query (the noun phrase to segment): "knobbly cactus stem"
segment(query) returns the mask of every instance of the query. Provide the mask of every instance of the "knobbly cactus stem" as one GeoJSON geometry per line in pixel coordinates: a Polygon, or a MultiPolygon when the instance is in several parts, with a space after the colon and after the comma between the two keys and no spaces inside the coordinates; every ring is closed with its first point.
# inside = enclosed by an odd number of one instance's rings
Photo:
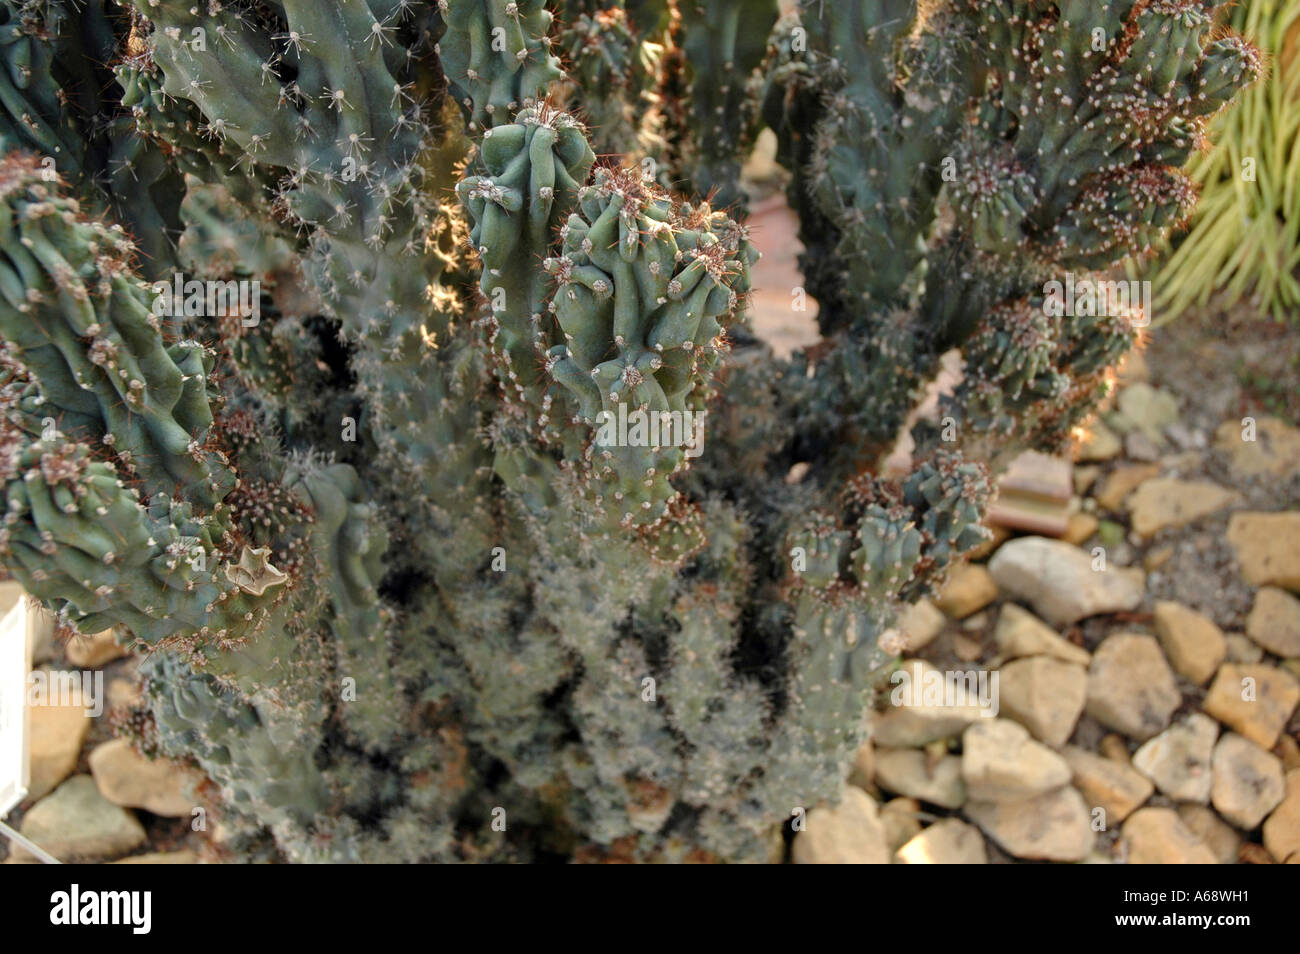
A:
{"type": "Polygon", "coordinates": [[[1061,448],[1097,405],[1142,323],[1136,311],[1064,313],[1050,287],[1147,251],[1188,217],[1196,196],[1177,168],[1202,142],[1207,120],[1262,71],[1259,52],[1220,29],[1210,0],[814,0],[778,23],[774,0],[511,0],[132,0],[0,0],[0,477],[5,505],[0,562],[69,626],[89,633],[116,625],[147,653],[143,702],[123,722],[146,751],[193,762],[220,787],[226,846],[240,857],[346,861],[537,859],[766,860],[791,809],[835,798],[866,707],[901,649],[894,619],[984,540],[991,472],[1022,447],[1061,448]],[[757,255],[744,222],[740,169],[761,126],[774,131],[804,235],[806,291],[819,300],[822,343],[783,362],[751,335],[744,314],[757,255]],[[958,427],[954,442],[917,423],[915,463],[893,478],[881,466],[944,351],[961,348],[966,372],[941,409],[958,427]]]}
{"type": "Polygon", "coordinates": [[[669,480],[685,466],[687,449],[677,442],[645,447],[616,445],[602,436],[633,415],[646,427],[675,426],[679,432],[705,411],[711,374],[726,346],[724,327],[738,311],[739,297],[749,288],[748,267],[757,257],[742,227],[707,205],[677,204],[635,167],[597,169],[591,186],[583,185],[594,158],[579,125],[568,115],[545,108],[521,111],[516,124],[494,128],[484,141],[482,160],[488,175],[465,178],[457,187],[474,223],[470,235],[484,262],[480,288],[489,306],[490,337],[499,356],[502,385],[509,397],[535,413],[539,439],[564,447],[596,495],[625,524],[655,523],[665,518],[678,494],[669,480]],[[590,433],[583,447],[574,443],[585,429],[590,433]]]}
{"type": "Polygon", "coordinates": [[[777,0],[686,0],[678,4],[681,19],[678,35],[683,69],[688,89],[679,136],[680,162],[692,189],[724,208],[742,201],[740,168],[757,132],[757,101],[751,86],[763,59],[769,33],[779,14],[777,0]]]}
{"type": "Polygon", "coordinates": [[[545,96],[550,84],[563,76],[558,57],[552,53],[552,15],[542,0],[472,0],[468,2],[442,0],[436,5],[447,27],[437,47],[453,97],[465,108],[471,127],[485,130],[509,122],[518,110],[532,105],[545,96]]]}

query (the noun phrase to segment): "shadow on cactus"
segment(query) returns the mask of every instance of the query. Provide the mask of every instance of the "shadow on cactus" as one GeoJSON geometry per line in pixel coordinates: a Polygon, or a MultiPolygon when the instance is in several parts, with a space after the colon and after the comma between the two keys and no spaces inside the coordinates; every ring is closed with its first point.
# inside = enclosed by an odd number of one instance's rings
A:
{"type": "Polygon", "coordinates": [[[6,91],[0,123],[0,469],[6,504],[0,559],[29,590],[82,632],[119,626],[146,655],[144,709],[125,720],[146,750],[199,765],[220,793],[225,857],[300,861],[765,860],[780,857],[790,812],[836,798],[874,691],[902,648],[894,619],[984,539],[991,468],[1024,447],[1060,447],[1101,398],[1142,317],[1133,313],[1051,316],[1043,285],[1145,250],[1187,217],[1194,193],[1176,170],[1211,117],[1257,74],[1255,51],[1215,26],[1215,3],[989,0],[812,2],[773,27],[775,4],[736,0],[714,21],[694,2],[578,0],[548,8],[538,0],[285,0],[275,3],[138,0],[131,6],[2,0],[6,91]],[[806,290],[821,302],[822,343],[782,362],[745,328],[755,250],[738,212],[744,151],[760,124],[775,130],[804,230],[806,290]],[[946,350],[963,349],[966,376],[948,403],[956,440],[917,425],[911,471],[890,479],[879,468],[946,350]],[[194,307],[165,306],[192,287],[194,307]]]}

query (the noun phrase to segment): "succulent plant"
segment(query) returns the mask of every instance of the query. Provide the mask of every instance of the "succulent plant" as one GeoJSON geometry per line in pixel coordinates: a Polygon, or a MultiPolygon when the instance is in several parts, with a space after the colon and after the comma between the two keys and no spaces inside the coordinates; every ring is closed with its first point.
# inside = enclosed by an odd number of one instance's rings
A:
{"type": "Polygon", "coordinates": [[[1106,393],[1109,372],[1135,340],[1138,314],[1051,314],[1044,284],[1146,252],[1189,215],[1196,193],[1179,171],[1209,119],[1261,72],[1258,52],[1215,26],[1216,3],[1187,0],[817,0],[778,22],[774,1],[456,0],[133,0],[0,0],[0,336],[0,469],[6,505],[0,561],[69,626],[89,633],[118,625],[146,654],[144,710],[130,719],[157,752],[196,763],[221,789],[225,846],[237,857],[313,861],[770,859],[792,812],[835,798],[873,693],[900,650],[895,618],[984,540],[991,468],[1021,448],[1060,448],[1106,393]],[[804,234],[806,291],[820,303],[821,344],[781,361],[748,330],[745,310],[757,254],[743,221],[742,162],[761,125],[775,132],[804,234]],[[880,466],[948,349],[966,358],[963,382],[944,403],[956,434],[917,422],[911,470],[891,478],[880,466]]]}

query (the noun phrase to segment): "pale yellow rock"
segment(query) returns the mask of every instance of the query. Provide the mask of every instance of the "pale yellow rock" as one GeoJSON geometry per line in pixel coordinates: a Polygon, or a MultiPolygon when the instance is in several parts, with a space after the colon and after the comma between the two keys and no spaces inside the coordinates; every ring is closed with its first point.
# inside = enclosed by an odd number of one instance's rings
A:
{"type": "Polygon", "coordinates": [[[1154,478],[1143,483],[1128,497],[1126,503],[1129,511],[1132,530],[1142,538],[1149,538],[1161,530],[1189,525],[1209,515],[1239,503],[1244,499],[1239,492],[1204,481],[1191,481],[1174,478],[1154,478]]]}
{"type": "Polygon", "coordinates": [[[1046,746],[1030,738],[1028,732],[1017,723],[1001,718],[980,721],[969,727],[962,737],[961,773],[970,799],[982,801],[1016,801],[1039,795],[1067,784],[1071,777],[1070,769],[1062,758],[1046,746]]]}
{"type": "Polygon", "coordinates": [[[1085,667],[1048,656],[1035,656],[1014,660],[1003,665],[1000,672],[1000,713],[1022,725],[1036,738],[1050,746],[1059,747],[1069,739],[1085,706],[1087,695],[1088,676],[1085,667]]]}
{"type": "MultiPolygon", "coordinates": [[[[22,834],[61,861],[115,856],[128,853],[146,842],[146,832],[130,812],[105,800],[99,793],[90,776],[80,775],[68,779],[51,794],[34,805],[24,816],[20,829],[22,834]]],[[[14,846],[12,856],[21,859],[31,855],[20,846],[14,846]]]]}
{"type": "Polygon", "coordinates": [[[983,654],[982,644],[977,640],[963,634],[955,634],[952,639],[951,645],[953,654],[960,660],[964,662],[973,662],[983,654]]]}
{"type": "Polygon", "coordinates": [[[1212,781],[1212,760],[1220,728],[1215,721],[1202,713],[1191,713],[1163,732],[1146,742],[1132,755],[1132,767],[1152,780],[1163,794],[1175,800],[1203,804],[1210,800],[1212,781]]]}
{"type": "Polygon", "coordinates": [[[1128,749],[1128,743],[1122,735],[1112,732],[1102,737],[1097,746],[1098,754],[1121,765],[1130,766],[1131,761],[1128,749]]]}
{"type": "Polygon", "coordinates": [[[1203,805],[1189,804],[1182,804],[1177,807],[1178,815],[1184,823],[1214,854],[1220,864],[1236,864],[1238,860],[1238,853],[1242,838],[1232,827],[1218,817],[1213,810],[1203,805]]]}
{"type": "Polygon", "coordinates": [[[1203,711],[1265,749],[1271,749],[1300,700],[1300,681],[1280,669],[1260,664],[1243,664],[1225,663],[1219,670],[1202,704],[1203,711]]]}
{"type": "Polygon", "coordinates": [[[1009,602],[1002,605],[994,635],[999,653],[1006,660],[1041,655],[1051,656],[1070,663],[1087,666],[1091,658],[1088,652],[1059,636],[1056,631],[1027,610],[1014,603],[1009,602]]]}
{"type": "Polygon", "coordinates": [[[1139,592],[1144,592],[1146,587],[1146,571],[1141,567],[1133,567],[1117,566],[1112,569],[1113,572],[1127,579],[1131,587],[1135,589],[1139,592]]]}
{"type": "Polygon", "coordinates": [[[1141,484],[1158,476],[1160,472],[1159,464],[1121,464],[1107,476],[1094,496],[1097,504],[1106,510],[1119,511],[1125,499],[1141,484]]]}
{"type": "Polygon", "coordinates": [[[162,759],[152,761],[139,754],[126,739],[118,738],[98,745],[89,756],[89,766],[101,794],[108,800],[123,807],[140,808],[165,817],[189,817],[196,803],[193,788],[199,781],[198,776],[162,759]]]}
{"type": "Polygon", "coordinates": [[[988,569],[981,565],[968,563],[959,565],[950,572],[949,577],[934,600],[935,606],[950,618],[962,620],[993,602],[998,595],[998,588],[988,569]]]}
{"type": "Polygon", "coordinates": [[[1279,737],[1278,744],[1273,750],[1282,761],[1284,770],[1289,771],[1300,767],[1300,745],[1295,738],[1289,735],[1284,734],[1279,737]]]}
{"type": "Polygon", "coordinates": [[[877,724],[877,739],[881,744],[899,747],[918,747],[938,739],[949,738],[960,734],[964,728],[980,717],[980,710],[974,707],[935,707],[917,706],[893,708],[883,712],[877,724]]]}
{"type": "Polygon", "coordinates": [[[907,651],[915,652],[926,646],[936,638],[948,622],[948,618],[929,599],[922,599],[911,605],[900,615],[896,628],[902,633],[906,640],[907,651]]]}
{"type": "Polygon", "coordinates": [[[987,853],[983,838],[978,829],[956,818],[947,818],[927,827],[901,847],[895,855],[895,863],[910,864],[987,864],[987,853]]]}
{"type": "Polygon", "coordinates": [[[82,701],[79,689],[66,706],[42,704],[28,707],[30,730],[30,782],[27,800],[36,801],[52,791],[75,770],[83,743],[92,721],[82,701]]]}
{"type": "Polygon", "coordinates": [[[966,727],[989,710],[974,702],[948,706],[941,692],[940,704],[930,704],[924,693],[928,685],[943,685],[945,674],[923,659],[904,660],[897,672],[891,674],[885,711],[879,714],[873,725],[873,740],[877,745],[895,747],[915,747],[960,734],[966,727]]]}
{"type": "Polygon", "coordinates": [[[1061,538],[1067,542],[1076,545],[1081,545],[1095,533],[1099,525],[1098,519],[1090,514],[1082,513],[1075,513],[1070,516],[1065,532],[1061,538]]]}
{"type": "Polygon", "coordinates": [[[1094,843],[1089,814],[1082,797],[1075,789],[1067,785],[1034,797],[1015,801],[993,802],[968,801],[962,812],[1006,852],[1020,859],[1071,862],[1081,861],[1089,855],[1094,843]]]}
{"type": "Polygon", "coordinates": [[[1181,700],[1174,677],[1154,637],[1133,633],[1117,633],[1106,638],[1094,652],[1088,675],[1086,712],[1099,722],[1138,741],[1143,741],[1163,731],[1181,700]]]}
{"type": "Polygon", "coordinates": [[[1005,527],[997,524],[984,528],[990,532],[990,537],[967,554],[967,561],[974,562],[982,560],[994,552],[1007,540],[1011,537],[1011,531],[1005,527]]]}
{"type": "Polygon", "coordinates": [[[1300,600],[1279,588],[1265,585],[1258,592],[1246,624],[1246,633],[1254,642],[1273,654],[1283,657],[1300,657],[1300,600]]]}
{"type": "Polygon", "coordinates": [[[1073,482],[1075,493],[1081,495],[1087,493],[1100,475],[1101,467],[1094,465],[1088,466],[1078,466],[1073,469],[1073,482]]]}
{"type": "Polygon", "coordinates": [[[1144,434],[1138,431],[1134,431],[1127,434],[1124,439],[1124,450],[1127,457],[1133,460],[1152,462],[1160,460],[1160,445],[1154,443],[1144,434]]]}
{"type": "Polygon", "coordinates": [[[1239,420],[1223,422],[1216,431],[1215,447],[1231,455],[1233,473],[1245,477],[1271,476],[1281,478],[1300,473],[1300,432],[1277,417],[1256,418],[1253,429],[1239,420]]]}
{"type": "Polygon", "coordinates": [[[1251,741],[1234,733],[1226,733],[1214,748],[1212,804],[1220,816],[1243,831],[1253,831],[1281,802],[1285,794],[1285,784],[1280,760],[1251,741]]]}
{"type": "Polygon", "coordinates": [[[94,634],[84,635],[75,634],[70,637],[64,647],[65,656],[70,664],[78,668],[89,669],[99,668],[115,660],[131,654],[128,648],[117,644],[114,630],[109,629],[94,634]]]}
{"type": "Polygon", "coordinates": [[[198,854],[188,850],[147,853],[117,860],[112,864],[198,864],[198,854]]]}
{"type": "Polygon", "coordinates": [[[1225,658],[1227,651],[1227,644],[1222,632],[1214,622],[1199,612],[1176,602],[1158,601],[1154,608],[1154,627],[1165,653],[1176,672],[1198,685],[1208,682],[1225,658]]]}
{"type": "Polygon", "coordinates": [[[921,804],[914,799],[899,796],[887,802],[881,807],[879,816],[886,833],[886,841],[891,854],[922,831],[920,816],[921,804]]]}
{"type": "Polygon", "coordinates": [[[1285,793],[1283,801],[1275,808],[1263,825],[1263,844],[1274,859],[1280,862],[1293,861],[1300,853],[1300,769],[1291,769],[1285,776],[1285,793]]]}
{"type": "Polygon", "coordinates": [[[881,749],[876,754],[876,782],[885,791],[949,809],[959,808],[967,799],[962,774],[962,759],[953,755],[945,755],[932,764],[926,752],[918,749],[881,749]]]}
{"type": "Polygon", "coordinates": [[[123,709],[129,708],[140,701],[142,697],[138,680],[134,675],[127,677],[118,677],[109,679],[106,685],[107,699],[106,710],[123,709]]]}
{"type": "Polygon", "coordinates": [[[1141,570],[1134,575],[1114,566],[1101,567],[1091,554],[1062,541],[1031,536],[1017,538],[1003,545],[989,562],[989,569],[1000,588],[1008,595],[1030,605],[1041,618],[1054,626],[1064,626],[1094,615],[1134,609],[1142,602],[1144,592],[1141,570]]]}
{"type": "Polygon", "coordinates": [[[1118,455],[1121,449],[1120,439],[1101,420],[1095,420],[1089,424],[1084,439],[1076,451],[1075,459],[1080,462],[1092,462],[1109,460],[1118,455]]]}
{"type": "Polygon", "coordinates": [[[1143,558],[1143,568],[1149,573],[1153,573],[1167,564],[1174,555],[1174,548],[1170,546],[1163,546],[1151,549],[1143,558]]]}
{"type": "Polygon", "coordinates": [[[1153,783],[1127,764],[1103,757],[1076,746],[1065,746],[1060,753],[1071,769],[1073,786],[1078,789],[1090,808],[1103,808],[1108,825],[1120,823],[1144,803],[1155,792],[1153,783]]]}
{"type": "Polygon", "coordinates": [[[1277,513],[1243,512],[1234,513],[1229,520],[1227,539],[1234,548],[1244,581],[1257,586],[1275,585],[1294,591],[1300,591],[1300,512],[1289,511],[1277,513]]]}
{"type": "Polygon", "coordinates": [[[1155,443],[1162,446],[1165,442],[1163,429],[1178,419],[1177,400],[1169,392],[1156,388],[1145,382],[1139,381],[1121,390],[1117,395],[1116,406],[1119,414],[1129,426],[1126,430],[1139,430],[1155,443]]]}
{"type": "Polygon", "coordinates": [[[1187,826],[1173,809],[1156,807],[1139,809],[1125,821],[1121,830],[1121,849],[1128,864],[1214,864],[1218,861],[1213,851],[1187,826]]]}
{"type": "Polygon", "coordinates": [[[817,807],[808,812],[804,821],[805,829],[796,833],[792,847],[792,861],[797,864],[889,864],[892,856],[876,802],[862,790],[854,787],[848,787],[843,790],[841,803],[833,807],[817,807]]]}
{"type": "Polygon", "coordinates": [[[1226,633],[1225,640],[1227,650],[1226,655],[1227,660],[1239,664],[1254,664],[1262,662],[1264,657],[1264,650],[1242,633],[1226,633]]]}

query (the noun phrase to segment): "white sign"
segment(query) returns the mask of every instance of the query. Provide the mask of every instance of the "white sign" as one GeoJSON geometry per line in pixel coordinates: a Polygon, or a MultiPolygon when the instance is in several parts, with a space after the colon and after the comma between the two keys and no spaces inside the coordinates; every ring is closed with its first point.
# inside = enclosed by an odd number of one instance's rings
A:
{"type": "Polygon", "coordinates": [[[29,725],[26,706],[26,689],[32,650],[32,636],[36,621],[23,592],[15,583],[0,584],[0,675],[0,818],[6,816],[26,795],[29,783],[28,770],[29,725]]]}

